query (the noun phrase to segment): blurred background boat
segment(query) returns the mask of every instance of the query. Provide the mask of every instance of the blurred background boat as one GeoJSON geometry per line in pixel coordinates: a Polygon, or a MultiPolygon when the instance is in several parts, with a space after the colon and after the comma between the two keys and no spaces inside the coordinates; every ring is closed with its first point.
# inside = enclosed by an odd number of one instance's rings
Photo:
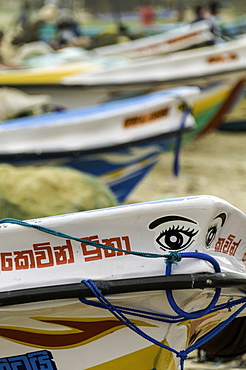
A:
{"type": "Polygon", "coordinates": [[[177,26],[170,30],[156,35],[145,37],[139,39],[112,45],[92,49],[95,55],[104,56],[119,55],[134,59],[137,58],[149,56],[158,55],[205,45],[206,44],[213,41],[214,37],[211,32],[209,23],[206,21],[201,21],[199,22],[177,26]]]}
{"type": "Polygon", "coordinates": [[[61,166],[69,166],[81,171],[92,174],[100,178],[115,194],[119,202],[123,202],[135,187],[157,162],[160,155],[179,144],[180,139],[187,130],[191,130],[196,125],[190,109],[200,91],[195,87],[181,87],[117,101],[108,102],[94,106],[73,109],[4,121],[0,123],[1,140],[0,162],[17,165],[54,164],[61,166]]]}
{"type": "MultiPolygon", "coordinates": [[[[224,43],[166,55],[140,59],[129,62],[121,66],[116,66],[96,72],[90,72],[83,74],[76,74],[63,79],[63,83],[70,87],[72,94],[72,89],[80,87],[83,95],[84,89],[88,90],[91,94],[106,92],[104,99],[108,93],[108,99],[112,96],[119,96],[127,92],[139,94],[149,90],[153,91],[159,89],[168,88],[181,85],[198,86],[201,90],[201,94],[197,100],[193,110],[195,118],[198,124],[197,130],[202,131],[217,127],[225,120],[225,115],[231,112],[243,95],[245,86],[246,68],[246,38],[244,38],[224,43]]],[[[79,90],[75,91],[79,94],[79,90]]]]}

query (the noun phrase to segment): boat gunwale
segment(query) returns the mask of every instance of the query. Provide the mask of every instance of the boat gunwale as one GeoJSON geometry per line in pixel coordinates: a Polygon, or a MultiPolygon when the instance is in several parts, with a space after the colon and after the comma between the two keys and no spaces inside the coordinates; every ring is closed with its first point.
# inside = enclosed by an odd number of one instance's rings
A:
{"type": "MultiPolygon", "coordinates": [[[[246,292],[246,275],[241,273],[221,272],[212,273],[204,272],[199,273],[155,276],[135,278],[98,281],[94,281],[97,287],[103,294],[108,295],[121,294],[137,292],[143,292],[165,290],[176,290],[205,289],[232,288],[232,287],[240,289],[244,295],[246,292]]],[[[60,299],[85,298],[90,298],[95,296],[88,286],[83,281],[79,283],[63,284],[14,290],[10,290],[5,292],[0,292],[0,307],[21,304],[54,300],[60,299]]]]}

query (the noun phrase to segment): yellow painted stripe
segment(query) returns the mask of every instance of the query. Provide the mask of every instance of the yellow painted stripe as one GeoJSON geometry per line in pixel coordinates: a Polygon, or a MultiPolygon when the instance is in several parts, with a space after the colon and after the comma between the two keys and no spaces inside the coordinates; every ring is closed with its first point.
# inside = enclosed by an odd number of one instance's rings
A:
{"type": "MultiPolygon", "coordinates": [[[[141,370],[149,370],[154,368],[157,370],[175,370],[175,365],[173,353],[169,351],[155,345],[151,345],[151,346],[124,356],[118,358],[99,365],[88,368],[85,370],[124,370],[128,369],[141,370]]],[[[167,341],[162,342],[166,345],[168,345],[167,341]]]]}
{"type": "Polygon", "coordinates": [[[155,162],[155,159],[154,160],[152,155],[150,158],[147,158],[139,162],[137,162],[128,166],[127,164],[122,168],[117,169],[111,172],[109,172],[101,176],[99,176],[101,180],[102,180],[107,183],[109,182],[116,181],[120,179],[124,179],[124,177],[126,177],[134,173],[139,169],[144,168],[148,166],[153,162],[155,162]]]}
{"type": "Polygon", "coordinates": [[[227,87],[220,91],[212,94],[210,96],[199,99],[194,105],[193,110],[194,115],[197,116],[201,115],[203,112],[208,110],[211,109],[211,106],[217,105],[224,101],[227,97],[231,91],[232,89],[231,87],[227,87]]]}
{"type": "Polygon", "coordinates": [[[82,63],[78,63],[80,64],[65,66],[58,66],[50,68],[38,68],[28,69],[4,70],[0,70],[0,84],[12,85],[37,84],[55,84],[59,83],[63,77],[68,76],[74,73],[82,73],[96,68],[82,63]]]}

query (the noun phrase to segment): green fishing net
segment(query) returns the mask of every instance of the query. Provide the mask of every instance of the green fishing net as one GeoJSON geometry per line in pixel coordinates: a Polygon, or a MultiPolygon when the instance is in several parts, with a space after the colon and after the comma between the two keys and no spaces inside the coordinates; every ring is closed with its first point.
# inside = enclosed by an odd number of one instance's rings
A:
{"type": "Polygon", "coordinates": [[[95,209],[108,207],[117,205],[117,201],[114,195],[108,187],[95,177],[70,168],[64,167],[41,166],[39,167],[30,166],[24,167],[16,167],[6,164],[0,164],[0,218],[6,218],[29,219],[49,216],[76,212],[95,209]]]}

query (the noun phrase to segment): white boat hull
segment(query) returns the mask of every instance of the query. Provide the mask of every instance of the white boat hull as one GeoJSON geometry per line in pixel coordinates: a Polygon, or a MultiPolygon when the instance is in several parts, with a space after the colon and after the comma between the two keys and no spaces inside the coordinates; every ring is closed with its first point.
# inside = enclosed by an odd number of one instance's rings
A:
{"type": "Polygon", "coordinates": [[[41,165],[48,164],[71,167],[98,177],[108,185],[115,194],[119,202],[123,202],[131,191],[156,163],[160,155],[174,147],[181,136],[195,127],[195,120],[188,108],[194,101],[199,93],[199,89],[185,87],[146,95],[125,100],[110,102],[96,106],[21,118],[2,122],[0,126],[2,144],[0,152],[0,162],[16,165],[41,165]],[[185,100],[186,106],[181,107],[185,100]]]}
{"type": "MultiPolygon", "coordinates": [[[[106,309],[90,306],[87,301],[81,301],[75,298],[67,299],[47,299],[44,293],[40,294],[39,301],[31,299],[31,290],[48,289],[53,286],[59,288],[64,284],[76,284],[83,280],[104,281],[165,275],[164,257],[172,251],[180,252],[184,259],[172,266],[172,273],[186,276],[206,272],[212,276],[218,262],[223,275],[229,272],[240,274],[245,282],[246,272],[245,265],[246,239],[244,229],[245,215],[227,203],[217,198],[206,196],[188,198],[171,200],[125,206],[29,221],[27,225],[11,220],[4,220],[0,230],[1,266],[1,284],[3,288],[0,293],[0,336],[1,354],[0,363],[4,369],[15,369],[18,364],[23,364],[25,369],[37,369],[46,363],[47,368],[64,370],[71,366],[75,370],[87,369],[102,370],[111,368],[148,370],[155,368],[159,370],[175,370],[179,368],[180,356],[175,356],[223,322],[242,305],[231,307],[232,311],[222,307],[209,313],[202,312],[194,317],[188,316],[210,305],[215,293],[213,288],[204,289],[192,288],[173,291],[174,298],[178,306],[188,314],[179,322],[175,320],[178,316],[165,291],[160,289],[107,295],[109,302],[124,311],[128,307],[135,310],[141,310],[146,314],[138,316],[126,313],[127,318],[147,335],[178,352],[174,353],[162,348],[128,328],[106,309]],[[163,258],[149,258],[142,256],[128,255],[123,251],[130,251],[163,255],[163,258]],[[173,323],[156,321],[152,315],[157,314],[172,315],[174,319],[173,323]],[[14,305],[11,301],[11,294],[26,292],[23,303],[14,305]],[[108,246],[118,247],[118,251],[98,248],[87,244],[91,240],[108,246]],[[214,267],[209,261],[195,258],[198,252],[216,260],[214,267]],[[194,252],[194,258],[185,258],[185,254],[194,252]],[[61,234],[52,235],[43,227],[61,234]],[[71,238],[83,238],[82,243],[71,238]]],[[[223,304],[232,300],[245,298],[245,292],[238,287],[223,287],[217,304],[223,304]]],[[[58,297],[53,287],[53,297],[58,297]]],[[[207,286],[212,284],[206,279],[207,286]]]]}

